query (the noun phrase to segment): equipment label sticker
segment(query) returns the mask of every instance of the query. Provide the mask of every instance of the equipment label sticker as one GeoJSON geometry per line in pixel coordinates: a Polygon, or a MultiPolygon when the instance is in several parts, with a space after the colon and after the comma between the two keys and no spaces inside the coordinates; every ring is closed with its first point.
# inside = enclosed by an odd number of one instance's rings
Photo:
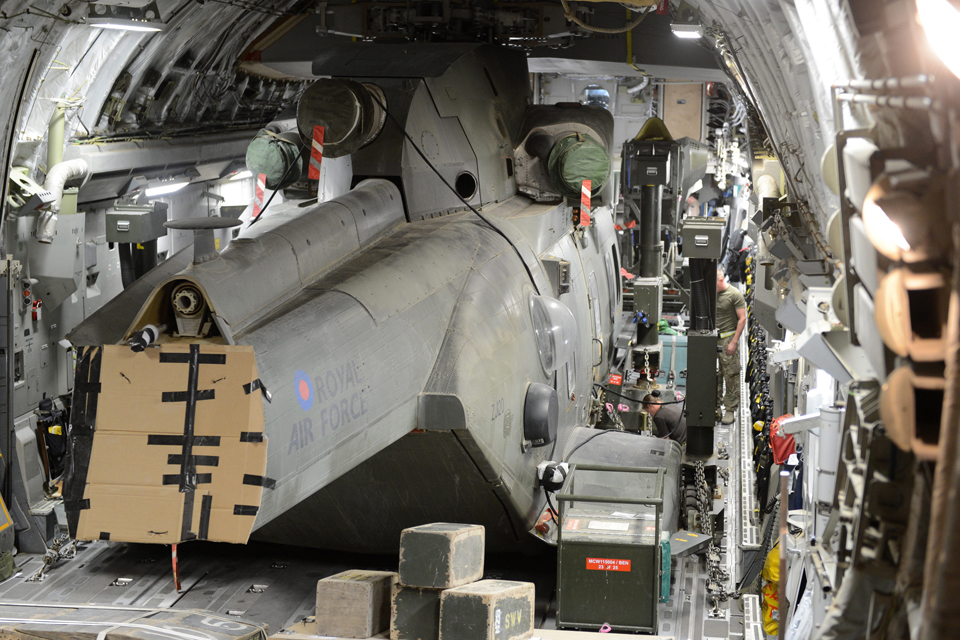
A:
{"type": "Polygon", "coordinates": [[[631,571],[631,560],[627,559],[589,558],[586,559],[586,569],[589,570],[616,571],[627,572],[631,571]]]}
{"type": "Polygon", "coordinates": [[[580,520],[578,519],[571,519],[566,521],[565,528],[567,530],[576,530],[579,528],[580,520]]]}
{"type": "Polygon", "coordinates": [[[608,383],[615,386],[621,386],[623,379],[622,375],[618,374],[611,374],[608,379],[608,383]]]}

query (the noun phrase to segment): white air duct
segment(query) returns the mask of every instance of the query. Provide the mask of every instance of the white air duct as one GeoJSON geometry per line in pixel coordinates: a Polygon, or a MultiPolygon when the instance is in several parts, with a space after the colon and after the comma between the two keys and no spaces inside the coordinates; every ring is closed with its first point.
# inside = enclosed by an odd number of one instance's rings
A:
{"type": "Polygon", "coordinates": [[[89,169],[87,162],[81,158],[58,163],[48,171],[44,184],[44,189],[52,193],[54,200],[47,211],[43,211],[39,216],[36,231],[37,240],[42,243],[52,243],[56,231],[57,215],[60,210],[63,194],[63,190],[66,183],[71,180],[84,178],[88,175],[89,169]]]}

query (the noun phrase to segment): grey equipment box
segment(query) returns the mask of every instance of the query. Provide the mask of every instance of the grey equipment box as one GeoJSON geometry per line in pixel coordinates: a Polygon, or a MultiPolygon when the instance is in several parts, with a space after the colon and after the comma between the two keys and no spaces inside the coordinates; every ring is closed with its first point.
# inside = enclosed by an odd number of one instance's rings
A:
{"type": "Polygon", "coordinates": [[[391,599],[390,640],[438,640],[440,631],[440,611],[442,590],[404,586],[396,583],[392,587],[391,599]]]}
{"type": "Polygon", "coordinates": [[[399,577],[393,572],[349,570],[320,580],[317,585],[316,606],[316,635],[350,638],[369,638],[390,627],[391,589],[399,577]]]}
{"type": "Polygon", "coordinates": [[[685,218],[680,232],[683,245],[682,251],[685,258],[722,259],[722,234],[727,218],[719,217],[696,217],[694,218],[685,218]]]}
{"type": "Polygon", "coordinates": [[[674,145],[674,141],[660,141],[630,140],[625,143],[622,152],[621,181],[621,193],[628,194],[643,186],[669,185],[671,174],[671,155],[674,145]]]}
{"type": "Polygon", "coordinates": [[[483,526],[477,525],[446,523],[432,523],[402,530],[400,542],[399,577],[401,584],[415,587],[441,589],[460,586],[480,579],[483,575],[485,540],[485,530],[483,526]]]}
{"type": "Polygon", "coordinates": [[[445,590],[441,593],[440,620],[440,640],[520,640],[531,637],[534,631],[534,613],[535,587],[533,583],[501,580],[482,580],[471,584],[445,590]]]}
{"type": "Polygon", "coordinates": [[[145,243],[167,235],[167,230],[164,224],[167,220],[167,204],[160,202],[155,202],[151,205],[117,205],[107,211],[106,216],[106,242],[127,243],[145,243]]]}
{"type": "Polygon", "coordinates": [[[663,505],[664,469],[621,467],[579,464],[572,466],[558,495],[561,526],[558,535],[558,593],[557,626],[562,629],[571,628],[597,630],[606,622],[616,631],[656,633],[658,625],[658,605],[661,589],[661,516],[663,505]],[[631,497],[611,497],[595,494],[611,493],[604,488],[612,486],[628,487],[631,497]]]}
{"type": "Polygon", "coordinates": [[[687,355],[688,383],[685,414],[688,426],[714,426],[718,399],[717,397],[716,378],[718,347],[717,331],[699,332],[687,331],[687,355]]]}

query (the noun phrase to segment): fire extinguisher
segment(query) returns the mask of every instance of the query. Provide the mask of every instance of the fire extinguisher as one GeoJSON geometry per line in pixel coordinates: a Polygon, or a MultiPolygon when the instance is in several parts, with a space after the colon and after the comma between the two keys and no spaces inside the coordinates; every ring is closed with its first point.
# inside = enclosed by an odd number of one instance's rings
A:
{"type": "Polygon", "coordinates": [[[41,316],[42,300],[37,299],[32,304],[32,308],[31,315],[32,321],[36,322],[40,320],[41,316]]]}

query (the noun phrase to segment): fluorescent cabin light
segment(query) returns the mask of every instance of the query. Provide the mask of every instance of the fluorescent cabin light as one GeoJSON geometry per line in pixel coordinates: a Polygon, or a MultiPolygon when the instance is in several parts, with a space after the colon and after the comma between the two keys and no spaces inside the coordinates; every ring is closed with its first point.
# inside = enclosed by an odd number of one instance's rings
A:
{"type": "Polygon", "coordinates": [[[90,3],[86,24],[95,28],[134,31],[141,32],[155,32],[162,31],[166,25],[162,22],[156,2],[152,0],[147,2],[141,6],[126,6],[122,4],[90,3]]]}
{"type": "Polygon", "coordinates": [[[96,28],[142,32],[158,32],[163,30],[163,25],[155,26],[145,20],[142,24],[134,22],[121,20],[108,22],[109,19],[103,19],[98,21],[87,21],[88,25],[96,28]]]}
{"type": "Polygon", "coordinates": [[[249,178],[253,176],[252,172],[248,170],[243,170],[245,171],[241,171],[230,177],[230,181],[234,181],[249,178]]]}
{"type": "Polygon", "coordinates": [[[703,33],[703,27],[699,24],[671,24],[671,28],[674,35],[677,37],[685,39],[696,39],[702,37],[703,33]]]}
{"type": "Polygon", "coordinates": [[[957,45],[956,39],[960,29],[960,8],[948,0],[916,0],[918,16],[932,49],[948,69],[960,79],[960,49],[957,45]]]}
{"type": "Polygon", "coordinates": [[[189,184],[189,182],[174,182],[176,183],[162,184],[159,186],[146,189],[146,197],[153,197],[170,194],[180,190],[189,184]]]}
{"type": "Polygon", "coordinates": [[[696,39],[702,37],[704,33],[704,29],[700,19],[700,11],[699,7],[690,5],[686,0],[682,0],[677,10],[676,17],[670,24],[671,29],[675,36],[685,39],[696,39]]]}

